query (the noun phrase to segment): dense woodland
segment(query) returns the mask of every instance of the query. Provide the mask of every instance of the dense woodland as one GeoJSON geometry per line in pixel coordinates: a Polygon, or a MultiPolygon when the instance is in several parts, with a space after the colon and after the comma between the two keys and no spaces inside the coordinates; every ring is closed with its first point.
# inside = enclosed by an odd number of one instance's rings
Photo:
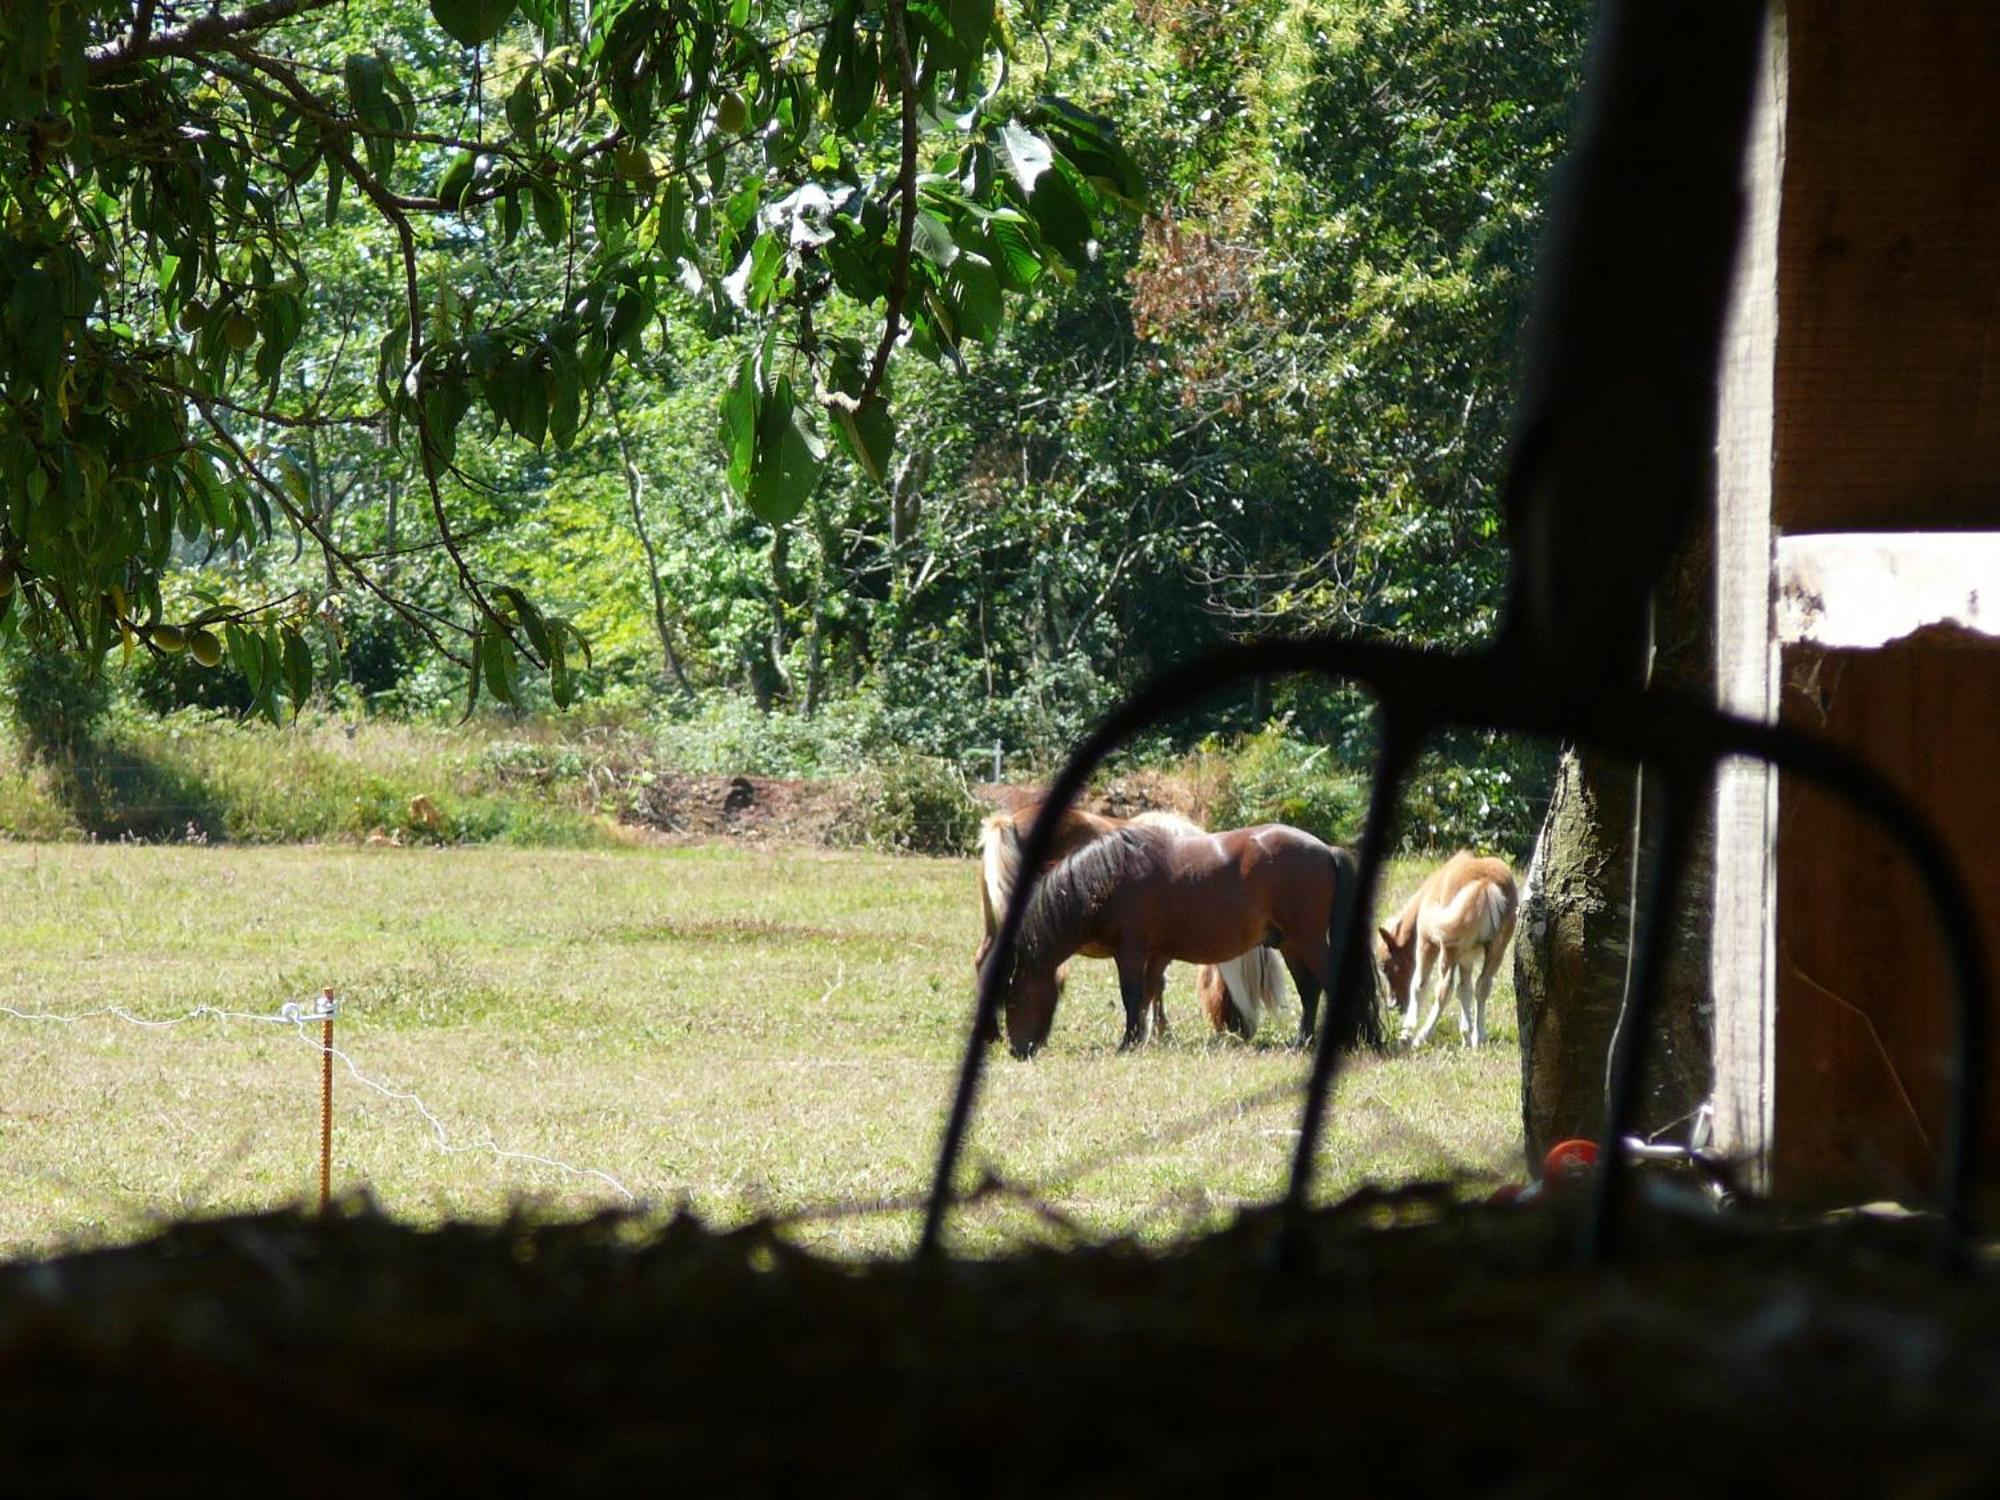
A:
{"type": "MultiPolygon", "coordinates": [[[[456,717],[493,708],[674,725],[769,714],[797,726],[804,771],[922,751],[971,768],[970,748],[1002,741],[1017,772],[1048,764],[1122,691],[1207,642],[1259,630],[1331,629],[1464,647],[1493,632],[1505,563],[1496,493],[1540,210],[1577,85],[1587,8],[1577,0],[1106,0],[567,5],[564,0],[278,0],[233,31],[222,11],[12,1],[0,6],[7,132],[0,150],[0,436],[7,654],[29,736],[62,747],[94,707],[93,668],[125,711],[456,717]]],[[[1366,764],[1366,705],[1327,686],[1278,683],[1191,712],[1154,750],[1253,735],[1331,748],[1325,770],[1366,764]]],[[[1472,741],[1445,748],[1459,823],[1531,831],[1541,763],[1534,753],[1472,741]]]]}

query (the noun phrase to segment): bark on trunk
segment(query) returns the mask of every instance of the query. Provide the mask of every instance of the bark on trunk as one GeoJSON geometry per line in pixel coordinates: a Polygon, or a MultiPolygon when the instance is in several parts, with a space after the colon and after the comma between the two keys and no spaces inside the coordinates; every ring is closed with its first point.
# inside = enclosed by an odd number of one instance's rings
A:
{"type": "MultiPolygon", "coordinates": [[[[1658,785],[1641,783],[1633,766],[1584,749],[1565,751],[1525,885],[1514,958],[1522,1060],[1525,1146],[1531,1171],[1551,1144],[1572,1137],[1598,1137],[1603,1127],[1607,1062],[1627,987],[1636,802],[1645,802],[1640,854],[1641,880],[1650,879],[1660,827],[1658,785]]],[[[1713,881],[1713,808],[1707,803],[1682,812],[1696,819],[1685,884],[1668,917],[1669,965],[1649,1038],[1636,1127],[1641,1134],[1664,1130],[1689,1115],[1711,1092],[1713,1008],[1709,977],[1709,902],[1713,881]]],[[[1653,681],[1695,694],[1713,690],[1711,557],[1705,526],[1664,584],[1658,599],[1653,681]]]]}

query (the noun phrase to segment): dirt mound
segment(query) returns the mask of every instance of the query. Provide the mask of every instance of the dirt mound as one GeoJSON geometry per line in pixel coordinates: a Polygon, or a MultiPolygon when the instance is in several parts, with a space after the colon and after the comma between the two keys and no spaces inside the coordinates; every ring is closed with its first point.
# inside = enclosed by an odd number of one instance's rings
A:
{"type": "Polygon", "coordinates": [[[2000,1473],[2000,1287],[1989,1270],[1948,1278],[1928,1259],[1928,1225],[1860,1223],[1795,1231],[1711,1218],[1651,1226],[1614,1271],[1579,1268],[1573,1225],[1551,1209],[1452,1208],[1446,1195],[1363,1198],[1317,1218],[1307,1270],[1278,1275],[1269,1212],[1166,1255],[1119,1246],[936,1264],[835,1265],[796,1249],[766,1225],[720,1234],[689,1218],[410,1229],[355,1206],[324,1220],[288,1213],[179,1225],[138,1246],[0,1269],[0,1484],[7,1493],[191,1493],[221,1477],[230,1493],[549,1493],[866,1491],[891,1494],[1294,1492],[1588,1495],[1990,1493],[2000,1473]]]}
{"type": "MultiPolygon", "coordinates": [[[[739,840],[762,846],[835,846],[861,843],[870,783],[864,778],[807,780],[749,776],[695,775],[656,771],[645,784],[634,788],[622,820],[666,842],[739,840]]],[[[1128,818],[1148,810],[1167,809],[1200,818],[1186,784],[1153,771],[1119,777],[1088,791],[1081,804],[1090,811],[1128,818]]],[[[1045,783],[978,783],[968,788],[974,800],[987,808],[1012,811],[1041,797],[1045,783]]]]}
{"type": "Polygon", "coordinates": [[[861,788],[853,781],[804,780],[741,776],[704,776],[658,773],[639,790],[625,816],[630,821],[675,841],[741,840],[762,845],[825,845],[857,842],[861,788]]]}

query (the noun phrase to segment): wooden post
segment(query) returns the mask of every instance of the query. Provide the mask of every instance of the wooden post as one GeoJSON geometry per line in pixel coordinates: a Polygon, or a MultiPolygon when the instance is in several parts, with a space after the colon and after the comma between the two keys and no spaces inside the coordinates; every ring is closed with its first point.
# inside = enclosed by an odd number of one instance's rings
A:
{"type": "Polygon", "coordinates": [[[320,1010],[322,1018],[322,1083],[319,1194],[319,1210],[324,1214],[330,1206],[333,1069],[334,1056],[333,1037],[335,1006],[333,990],[329,987],[322,990],[320,1010]]]}
{"type": "MultiPolygon", "coordinates": [[[[1755,100],[1745,164],[1745,214],[1720,380],[1715,548],[1717,689],[1720,706],[1754,719],[1776,719],[1771,633],[1773,407],[1777,342],[1777,257],[1786,79],[1784,14],[1774,6],[1755,100]]],[[[1738,760],[1719,767],[1716,788],[1714,914],[1711,963],[1714,1009],[1716,1149],[1740,1161],[1745,1188],[1768,1191],[1765,1152],[1772,1124],[1772,1063],[1769,1032],[1774,898],[1772,869],[1777,775],[1762,763],[1738,760]]]]}

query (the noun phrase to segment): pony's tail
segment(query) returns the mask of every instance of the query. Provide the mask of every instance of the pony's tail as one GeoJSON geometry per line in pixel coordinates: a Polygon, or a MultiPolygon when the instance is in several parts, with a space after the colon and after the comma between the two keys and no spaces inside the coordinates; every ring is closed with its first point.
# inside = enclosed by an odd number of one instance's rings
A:
{"type": "Polygon", "coordinates": [[[1275,950],[1261,946],[1213,967],[1223,992],[1241,1020],[1245,1036],[1254,1036],[1260,1025],[1275,1018],[1285,993],[1285,973],[1283,963],[1275,950]]]}
{"type": "MultiPolygon", "coordinates": [[[[1388,1048],[1377,991],[1368,969],[1372,961],[1367,922],[1368,913],[1356,910],[1346,971],[1330,976],[1335,982],[1326,995],[1326,1034],[1321,1045],[1336,1045],[1344,1051],[1355,1051],[1364,1046],[1380,1053],[1388,1048]]],[[[1344,849],[1333,849],[1336,871],[1334,898],[1327,919],[1326,943],[1330,960],[1336,949],[1339,906],[1346,893],[1358,887],[1358,867],[1352,855],[1344,849]]]]}
{"type": "Polygon", "coordinates": [[[1255,977],[1258,1001],[1265,1020],[1273,1020],[1285,1002],[1288,981],[1284,964],[1276,949],[1261,947],[1255,951],[1255,960],[1251,967],[1255,977]]]}

